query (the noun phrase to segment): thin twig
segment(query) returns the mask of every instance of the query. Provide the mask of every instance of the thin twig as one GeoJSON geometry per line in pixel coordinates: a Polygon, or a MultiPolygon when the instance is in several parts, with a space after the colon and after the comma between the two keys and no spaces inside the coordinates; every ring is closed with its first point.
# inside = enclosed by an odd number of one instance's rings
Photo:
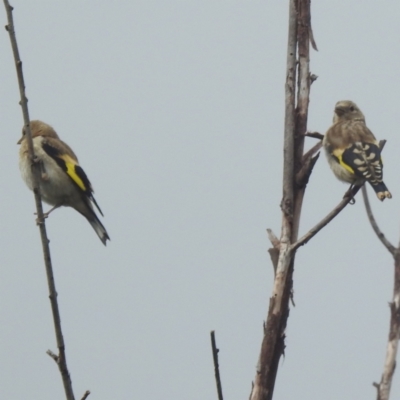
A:
{"type": "MultiPolygon", "coordinates": [[[[308,183],[310,177],[314,167],[319,158],[320,154],[320,152],[313,157],[308,155],[307,159],[305,154],[303,157],[303,164],[299,172],[296,173],[296,177],[295,181],[298,188],[305,188],[308,183]]],[[[321,144],[319,142],[314,148],[310,150],[307,154],[316,147],[321,144]]]]}
{"type": "Polygon", "coordinates": [[[271,243],[275,249],[279,250],[280,246],[280,242],[279,240],[272,230],[268,228],[267,231],[268,237],[271,243]]]}
{"type": "Polygon", "coordinates": [[[309,158],[311,157],[321,149],[322,145],[322,141],[321,141],[316,144],[309,150],[303,156],[303,162],[304,162],[309,158]]]}
{"type": "Polygon", "coordinates": [[[372,212],[372,210],[370,204],[366,187],[366,185],[365,184],[362,188],[362,193],[366,210],[367,215],[371,225],[375,233],[379,239],[382,243],[392,255],[396,255],[395,254],[396,249],[385,236],[380,229],[378,225],[372,212]]]}
{"type": "Polygon", "coordinates": [[[48,354],[57,364],[59,363],[59,359],[58,355],[57,355],[53,352],[51,350],[47,350],[46,354],[48,354]]]}
{"type": "MultiPolygon", "coordinates": [[[[392,255],[394,259],[394,277],[393,300],[390,304],[390,324],[387,347],[383,371],[380,383],[373,382],[373,386],[377,389],[377,400],[389,400],[390,392],[394,373],[396,366],[396,360],[398,349],[398,345],[400,334],[400,242],[398,248],[394,247],[385,236],[379,227],[373,214],[370,204],[366,188],[365,185],[362,189],[363,197],[366,210],[369,221],[374,231],[378,238],[385,247],[392,255]]],[[[381,151],[386,142],[381,140],[380,145],[381,151]]]]}
{"type": "Polygon", "coordinates": [[[279,239],[277,237],[273,232],[271,229],[267,229],[267,231],[268,237],[273,247],[268,249],[273,266],[274,272],[275,275],[278,262],[279,257],[280,243],[279,239]]]}
{"type": "Polygon", "coordinates": [[[12,13],[13,7],[10,5],[8,0],[4,0],[5,7],[8,21],[6,28],[9,34],[17,73],[20,95],[20,104],[22,108],[24,123],[24,130],[28,143],[29,155],[32,164],[33,188],[37,212],[38,222],[41,238],[45,265],[48,283],[52,311],[58,350],[59,348],[58,364],[62,379],[67,400],[74,400],[74,396],[72,388],[72,384],[67,366],[65,352],[65,347],[61,327],[60,315],[57,300],[57,295],[52,268],[49,245],[44,218],[39,185],[40,177],[40,165],[35,160],[32,137],[29,123],[30,121],[28,108],[27,104],[28,100],[25,93],[25,86],[22,68],[22,62],[19,55],[12,13]]]}
{"type": "Polygon", "coordinates": [[[88,389],[84,394],[81,400],[86,400],[87,398],[91,393],[88,389]]]}
{"type": "Polygon", "coordinates": [[[222,388],[219,369],[218,356],[219,349],[216,347],[215,332],[216,331],[211,331],[210,333],[211,337],[211,341],[213,358],[214,365],[215,377],[218,395],[218,400],[223,400],[222,388]]]}
{"type": "Polygon", "coordinates": [[[324,227],[334,218],[352,201],[359,190],[361,186],[355,186],[350,190],[351,195],[345,195],[340,203],[324,218],[297,241],[291,245],[291,250],[294,251],[308,242],[312,238],[324,227]]]}
{"type": "Polygon", "coordinates": [[[377,388],[377,400],[389,400],[391,387],[394,373],[396,366],[396,362],[400,333],[400,243],[398,248],[396,248],[393,255],[394,261],[394,277],[393,300],[390,304],[390,325],[387,346],[383,371],[380,383],[373,382],[373,386],[377,388]]]}
{"type": "Polygon", "coordinates": [[[321,140],[324,138],[324,135],[320,134],[322,133],[316,132],[306,132],[304,135],[304,136],[313,138],[321,140]]]}

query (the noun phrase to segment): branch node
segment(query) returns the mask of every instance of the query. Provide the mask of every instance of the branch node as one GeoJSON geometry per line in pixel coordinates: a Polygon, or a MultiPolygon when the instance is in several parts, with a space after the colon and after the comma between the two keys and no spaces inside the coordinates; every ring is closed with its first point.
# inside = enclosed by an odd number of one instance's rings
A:
{"type": "Polygon", "coordinates": [[[277,237],[273,232],[272,230],[268,228],[267,231],[268,237],[270,241],[274,248],[279,250],[280,248],[280,241],[277,237]]]}
{"type": "Polygon", "coordinates": [[[47,350],[46,353],[47,354],[58,364],[59,364],[59,360],[60,360],[59,356],[55,354],[55,353],[50,350],[47,350]]]}
{"type": "Polygon", "coordinates": [[[312,83],[315,82],[318,78],[318,76],[314,74],[310,74],[310,84],[314,84],[312,83]]]}

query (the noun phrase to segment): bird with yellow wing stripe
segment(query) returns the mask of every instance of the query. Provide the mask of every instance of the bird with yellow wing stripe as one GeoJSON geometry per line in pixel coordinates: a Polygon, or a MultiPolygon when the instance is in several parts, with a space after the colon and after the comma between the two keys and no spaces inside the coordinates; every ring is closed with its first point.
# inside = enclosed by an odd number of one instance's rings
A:
{"type": "Polygon", "coordinates": [[[323,140],[323,145],[325,149],[330,167],[338,179],[356,185],[362,185],[365,181],[369,182],[376,193],[378,199],[382,201],[386,198],[393,198],[383,181],[383,167],[379,143],[373,134],[366,125],[365,118],[361,111],[354,102],[346,100],[336,102],[334,113],[333,124],[326,133],[323,140]]]}
{"type": "MultiPolygon", "coordinates": [[[[73,208],[84,216],[91,225],[104,245],[106,245],[106,241],[110,239],[106,230],[95,213],[93,205],[97,208],[101,215],[103,214],[93,195],[93,189],[89,180],[83,169],[79,165],[77,157],[72,150],[67,144],[60,140],[59,136],[51,126],[39,120],[30,121],[30,126],[32,135],[35,157],[40,164],[41,171],[40,180],[40,187],[42,200],[54,207],[44,215],[46,217],[55,209],[61,206],[68,206],[73,208]]],[[[22,177],[29,188],[33,191],[33,181],[31,165],[28,149],[28,143],[24,134],[17,144],[21,144],[19,155],[19,165],[22,177]]]]}

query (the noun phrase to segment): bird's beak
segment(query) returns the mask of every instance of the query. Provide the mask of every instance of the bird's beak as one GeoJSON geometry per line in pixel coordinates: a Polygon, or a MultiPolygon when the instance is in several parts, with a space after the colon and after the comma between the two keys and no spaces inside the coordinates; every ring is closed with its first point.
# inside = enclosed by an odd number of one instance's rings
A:
{"type": "Polygon", "coordinates": [[[24,138],[24,134],[19,141],[17,143],[19,146],[21,144],[24,138]]]}
{"type": "Polygon", "coordinates": [[[345,111],[344,109],[340,107],[336,107],[335,110],[335,112],[339,117],[343,115],[345,111]]]}

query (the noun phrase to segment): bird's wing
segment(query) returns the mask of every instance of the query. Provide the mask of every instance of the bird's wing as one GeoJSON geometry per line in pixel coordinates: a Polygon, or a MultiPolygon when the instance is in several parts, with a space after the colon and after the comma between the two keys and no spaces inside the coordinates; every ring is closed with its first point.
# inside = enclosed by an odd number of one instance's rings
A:
{"type": "Polygon", "coordinates": [[[56,161],[56,162],[69,177],[79,190],[92,201],[101,214],[103,214],[93,195],[93,188],[86,174],[79,164],[76,156],[70,147],[65,143],[55,138],[45,137],[42,141],[42,147],[46,154],[56,161]]]}
{"type": "Polygon", "coordinates": [[[326,134],[327,140],[325,146],[327,150],[341,166],[351,173],[365,179],[367,175],[382,175],[382,165],[379,146],[374,135],[362,121],[351,121],[336,124],[331,127],[326,134]]]}
{"type": "Polygon", "coordinates": [[[377,144],[365,142],[356,142],[350,147],[344,150],[340,158],[342,163],[353,169],[355,174],[356,175],[369,181],[372,185],[382,182],[383,175],[382,170],[382,162],[380,149],[377,144]]]}

